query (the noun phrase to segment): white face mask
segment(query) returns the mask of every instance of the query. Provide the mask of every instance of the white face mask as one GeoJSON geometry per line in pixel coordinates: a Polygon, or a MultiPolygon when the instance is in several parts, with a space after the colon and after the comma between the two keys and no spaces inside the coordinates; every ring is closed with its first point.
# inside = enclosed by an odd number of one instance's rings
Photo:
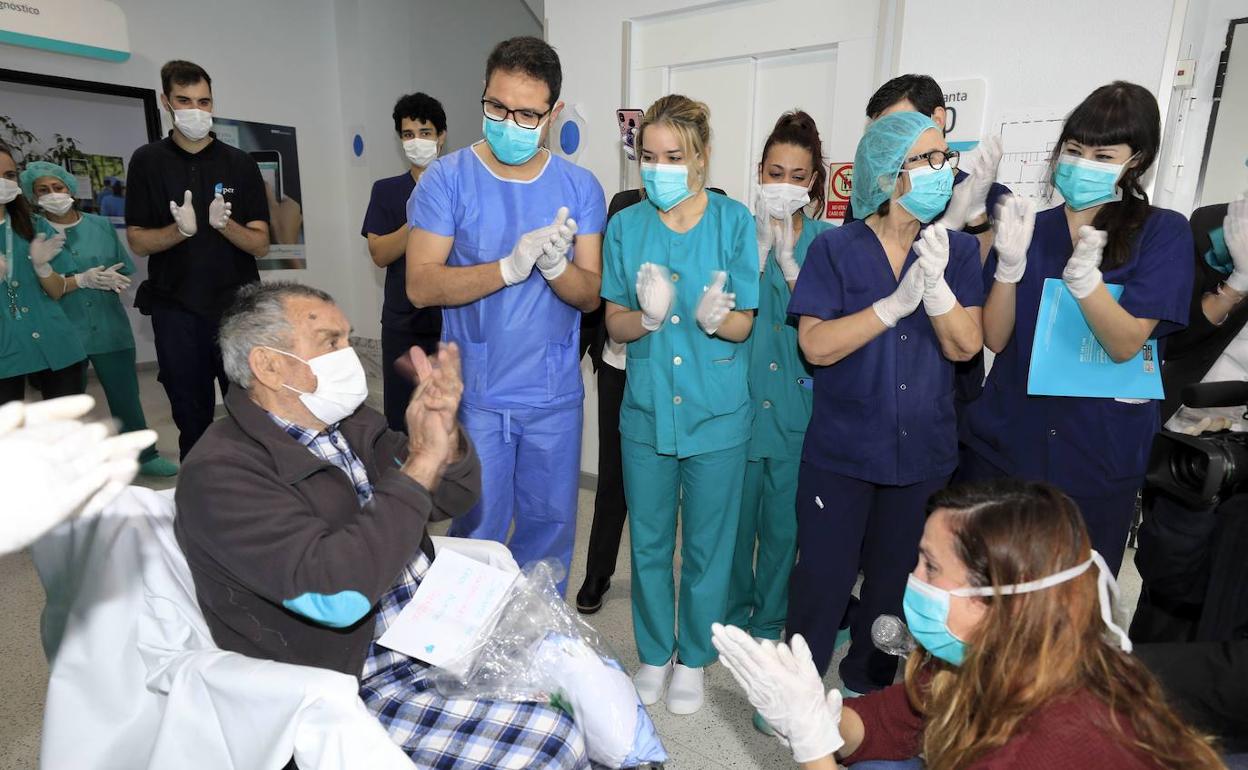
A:
{"type": "Polygon", "coordinates": [[[776,219],[786,219],[810,203],[809,188],[787,183],[777,183],[760,185],[764,205],[770,217],[776,219]]]}
{"type": "Polygon", "coordinates": [[[9,203],[16,199],[21,193],[21,187],[16,183],[6,178],[0,178],[0,205],[4,205],[9,203]]]}
{"type": "Polygon", "coordinates": [[[174,124],[178,131],[191,141],[198,141],[207,136],[212,127],[212,113],[198,109],[175,109],[174,114],[174,124]]]}
{"type": "Polygon", "coordinates": [[[62,215],[66,213],[73,207],[74,201],[74,197],[66,193],[50,193],[39,197],[37,202],[40,207],[46,211],[55,215],[62,215]]]}
{"type": "Polygon", "coordinates": [[[409,161],[414,165],[421,168],[427,167],[438,155],[439,148],[436,141],[422,138],[415,138],[403,141],[404,152],[409,161]]]}
{"type": "Polygon", "coordinates": [[[311,394],[283,384],[284,388],[300,394],[300,400],[314,416],[328,425],[336,424],[355,412],[367,398],[367,385],[365,371],[353,347],[347,347],[306,360],[288,352],[265,346],[270,350],[296,359],[306,364],[317,378],[316,388],[311,394]]]}

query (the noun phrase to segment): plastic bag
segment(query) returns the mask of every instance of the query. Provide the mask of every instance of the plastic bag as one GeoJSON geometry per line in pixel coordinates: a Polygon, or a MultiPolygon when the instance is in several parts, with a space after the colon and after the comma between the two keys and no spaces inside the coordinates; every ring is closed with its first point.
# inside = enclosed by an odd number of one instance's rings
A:
{"type": "Polygon", "coordinates": [[[463,677],[444,669],[436,669],[432,678],[440,693],[449,698],[473,698],[527,702],[547,702],[568,712],[584,736],[588,755],[595,764],[615,769],[667,761],[667,756],[651,720],[639,700],[631,680],[596,630],[580,619],[563,600],[555,586],[563,567],[553,561],[541,561],[528,566],[514,585],[497,618],[465,657],[473,659],[463,677]]]}

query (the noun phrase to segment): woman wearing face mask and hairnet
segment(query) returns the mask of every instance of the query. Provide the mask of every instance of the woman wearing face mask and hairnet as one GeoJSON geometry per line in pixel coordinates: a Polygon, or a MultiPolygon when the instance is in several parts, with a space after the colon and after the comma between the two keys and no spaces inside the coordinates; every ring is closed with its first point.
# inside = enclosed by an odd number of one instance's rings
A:
{"type": "MultiPolygon", "coordinates": [[[[76,178],[60,165],[39,161],[29,163],[20,176],[23,193],[41,209],[40,221],[64,238],[64,246],[51,263],[52,268],[73,279],[67,282],[61,305],[74,327],[105,393],[111,414],[119,420],[121,432],[143,431],[147,426],[141,403],[137,374],[135,341],[120,295],[129,286],[134,267],[111,222],[101,216],[78,211],[74,194],[76,178]]],[[[154,444],[144,449],[140,457],[142,475],[165,477],[176,475],[177,465],[160,456],[154,444]]]]}
{"type": "Polygon", "coordinates": [[[1093,91],[1067,118],[1052,157],[1052,182],[1066,203],[1034,216],[1034,223],[1004,211],[998,214],[995,277],[984,310],[984,343],[997,355],[980,398],[968,406],[961,436],[964,447],[958,478],[970,481],[1008,476],[1048,481],[1074,497],[1087,523],[1092,542],[1116,575],[1120,566],[1154,434],[1160,427],[1158,402],[1106,398],[1031,396],[1027,393],[1033,343],[1045,278],[1060,278],[1077,301],[1085,321],[1109,356],[1118,363],[1133,358],[1149,340],[1161,338],[1186,326],[1194,274],[1192,234],[1183,215],[1150,206],[1139,182],[1157,156],[1161,127],[1156,99],[1142,86],[1117,81],[1093,91]],[[1122,285],[1121,297],[1115,301],[1105,284],[1122,285]]]}
{"type": "Polygon", "coordinates": [[[58,300],[78,282],[55,272],[50,263],[61,250],[64,239],[43,221],[36,221],[27,198],[23,196],[13,150],[0,141],[0,278],[3,282],[3,293],[0,297],[0,403],[24,400],[28,379],[46,399],[82,393],[84,389],[84,349],[58,300]]]}
{"type": "Polygon", "coordinates": [[[916,112],[901,112],[882,117],[867,128],[855,154],[853,200],[856,212],[872,212],[865,218],[823,234],[811,246],[787,311],[799,317],[798,340],[806,359],[815,366],[813,412],[805,440],[797,488],[798,560],[791,579],[787,630],[807,637],[821,674],[829,666],[834,641],[861,566],[864,575],[858,611],[851,625],[852,647],[839,669],[843,684],[851,692],[875,690],[893,683],[897,660],[874,649],[869,628],[879,614],[900,614],[903,591],[923,527],[925,499],[947,482],[957,463],[953,362],[970,358],[981,351],[980,307],[984,295],[977,239],[929,223],[948,205],[956,157],[931,119],[916,112]]]}

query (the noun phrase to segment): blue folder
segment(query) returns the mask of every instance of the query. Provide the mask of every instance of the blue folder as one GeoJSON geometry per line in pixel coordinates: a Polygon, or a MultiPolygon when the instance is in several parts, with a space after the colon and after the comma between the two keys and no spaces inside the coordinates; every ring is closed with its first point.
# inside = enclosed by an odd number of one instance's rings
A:
{"type": "MultiPolygon", "coordinates": [[[[1157,340],[1149,339],[1131,360],[1115,364],[1101,345],[1088,325],[1076,300],[1060,279],[1048,278],[1044,284],[1031,355],[1028,385],[1028,395],[1141,399],[1163,399],[1157,340]]],[[[1118,299],[1124,290],[1121,285],[1105,284],[1112,297],[1118,299]]]]}

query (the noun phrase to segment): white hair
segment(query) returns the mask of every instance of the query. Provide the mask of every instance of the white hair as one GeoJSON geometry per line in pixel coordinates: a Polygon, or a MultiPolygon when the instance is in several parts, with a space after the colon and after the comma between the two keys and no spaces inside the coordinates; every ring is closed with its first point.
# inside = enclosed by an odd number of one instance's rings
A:
{"type": "Polygon", "coordinates": [[[333,303],[332,297],[324,291],[291,281],[272,281],[248,284],[239,289],[231,306],[222,317],[219,334],[219,341],[225,372],[230,381],[244,388],[251,387],[253,376],[249,360],[250,352],[257,347],[288,349],[292,344],[293,328],[286,314],[285,301],[289,298],[300,297],[313,298],[333,303]]]}

